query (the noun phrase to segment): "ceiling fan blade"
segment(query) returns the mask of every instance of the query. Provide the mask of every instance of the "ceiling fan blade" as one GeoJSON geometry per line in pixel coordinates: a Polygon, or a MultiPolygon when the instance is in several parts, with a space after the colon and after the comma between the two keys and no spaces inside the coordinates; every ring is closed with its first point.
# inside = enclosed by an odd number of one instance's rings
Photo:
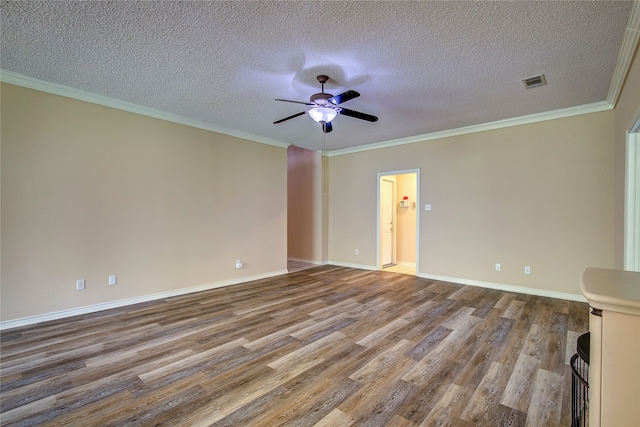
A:
{"type": "Polygon", "coordinates": [[[285,121],[302,115],[306,113],[306,111],[304,111],[299,113],[298,113],[288,117],[282,119],[274,122],[274,124],[277,124],[285,121]]]}
{"type": "Polygon", "coordinates": [[[312,106],[317,104],[306,102],[298,101],[282,99],[275,99],[276,101],[280,101],[294,103],[305,105],[307,105],[312,106]]]}
{"type": "Polygon", "coordinates": [[[376,122],[378,119],[378,117],[364,113],[356,111],[343,108],[339,108],[341,109],[338,109],[340,114],[371,122],[376,122]]]}
{"type": "Polygon", "coordinates": [[[324,133],[328,133],[332,131],[332,123],[330,122],[326,122],[328,123],[322,123],[322,128],[324,133]]]}
{"type": "Polygon", "coordinates": [[[342,103],[350,100],[360,96],[360,95],[361,94],[356,91],[352,90],[349,90],[345,92],[328,99],[328,101],[336,105],[338,105],[342,103]]]}

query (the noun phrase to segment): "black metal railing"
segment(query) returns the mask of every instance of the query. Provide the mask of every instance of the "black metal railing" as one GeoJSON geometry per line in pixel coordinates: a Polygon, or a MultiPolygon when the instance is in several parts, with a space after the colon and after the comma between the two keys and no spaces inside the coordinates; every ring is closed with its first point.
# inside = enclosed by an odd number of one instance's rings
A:
{"type": "Polygon", "coordinates": [[[572,373],[572,413],[571,427],[584,427],[588,426],[588,386],[589,358],[590,334],[587,333],[580,336],[577,341],[577,353],[572,356],[570,362],[572,373]]]}

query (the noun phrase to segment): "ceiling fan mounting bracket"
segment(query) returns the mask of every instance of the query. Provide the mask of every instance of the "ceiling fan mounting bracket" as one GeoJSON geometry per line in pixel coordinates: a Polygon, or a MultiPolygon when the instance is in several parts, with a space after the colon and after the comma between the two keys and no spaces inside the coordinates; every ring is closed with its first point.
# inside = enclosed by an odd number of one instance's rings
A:
{"type": "Polygon", "coordinates": [[[329,77],[326,75],[318,75],[317,78],[318,82],[322,84],[326,83],[328,81],[329,77]]]}

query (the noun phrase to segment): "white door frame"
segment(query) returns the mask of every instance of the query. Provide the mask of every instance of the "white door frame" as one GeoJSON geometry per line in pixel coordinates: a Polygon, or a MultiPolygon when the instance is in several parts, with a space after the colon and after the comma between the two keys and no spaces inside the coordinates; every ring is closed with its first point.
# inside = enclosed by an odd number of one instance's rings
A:
{"type": "MultiPolygon", "coordinates": [[[[397,234],[397,216],[395,208],[395,201],[397,198],[397,181],[395,175],[385,175],[380,178],[379,185],[385,181],[392,184],[391,195],[392,193],[391,219],[391,243],[391,264],[396,264],[397,234]]],[[[380,224],[379,231],[381,233],[379,242],[380,250],[380,256],[379,263],[381,267],[385,265],[382,261],[383,248],[381,244],[382,240],[382,224],[380,224]]],[[[380,197],[379,214],[382,212],[382,199],[380,197]]],[[[381,187],[378,194],[381,195],[382,189],[381,187]]]]}
{"type": "Polygon", "coordinates": [[[625,179],[625,216],[624,239],[624,262],[623,269],[633,271],[640,271],[640,117],[637,117],[635,122],[630,131],[626,133],[626,156],[625,179]]]}
{"type": "Polygon", "coordinates": [[[378,271],[382,269],[381,263],[380,232],[380,212],[381,208],[380,191],[381,191],[380,186],[381,178],[385,176],[409,174],[416,173],[416,205],[417,209],[416,216],[416,275],[418,275],[420,271],[419,267],[420,253],[420,202],[420,168],[413,169],[383,172],[378,172],[376,184],[377,188],[377,195],[376,214],[377,218],[376,225],[376,244],[377,248],[376,255],[376,262],[378,271]]]}

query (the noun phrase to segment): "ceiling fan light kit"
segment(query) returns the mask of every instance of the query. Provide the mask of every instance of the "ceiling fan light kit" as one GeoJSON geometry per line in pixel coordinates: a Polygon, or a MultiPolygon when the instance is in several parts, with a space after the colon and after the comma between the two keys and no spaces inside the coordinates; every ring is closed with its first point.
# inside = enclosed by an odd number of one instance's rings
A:
{"type": "Polygon", "coordinates": [[[308,113],[315,122],[322,123],[326,123],[330,122],[337,116],[338,112],[332,108],[326,107],[316,107],[311,109],[310,109],[308,113]]]}
{"type": "Polygon", "coordinates": [[[335,96],[324,92],[324,84],[330,79],[325,75],[320,75],[316,78],[322,86],[322,92],[311,95],[309,102],[305,102],[282,99],[276,99],[276,101],[281,101],[301,104],[311,106],[309,110],[304,111],[274,122],[276,124],[307,113],[313,120],[322,125],[322,129],[324,133],[331,132],[333,128],[331,122],[336,116],[340,114],[371,122],[378,121],[377,117],[368,114],[342,108],[337,106],[342,103],[360,96],[358,92],[353,90],[349,90],[341,94],[335,96]]]}

